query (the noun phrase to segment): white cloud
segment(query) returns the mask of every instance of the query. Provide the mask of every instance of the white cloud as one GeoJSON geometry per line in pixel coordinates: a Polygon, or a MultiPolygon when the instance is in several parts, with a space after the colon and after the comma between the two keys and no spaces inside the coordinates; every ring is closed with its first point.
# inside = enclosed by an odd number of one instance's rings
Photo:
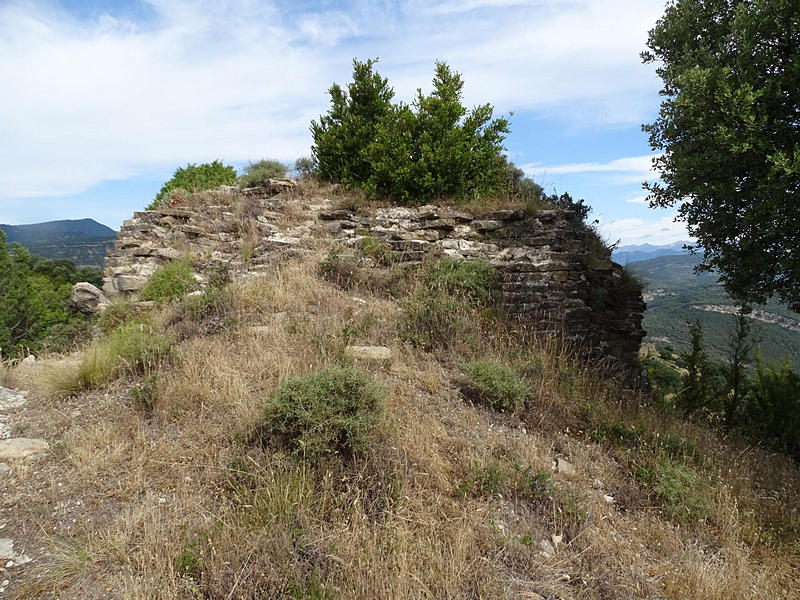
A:
{"type": "Polygon", "coordinates": [[[422,10],[420,0],[396,4],[365,0],[354,0],[336,11],[303,10],[302,4],[237,0],[218,1],[150,0],[153,17],[141,23],[110,14],[81,22],[49,3],[11,2],[0,5],[0,75],[4,91],[0,96],[0,198],[55,196],[79,192],[106,179],[125,178],[157,168],[219,158],[234,162],[270,157],[288,160],[309,151],[308,119],[327,110],[326,91],[332,81],[347,82],[353,57],[381,56],[380,71],[389,78],[401,98],[409,99],[419,85],[432,77],[434,59],[445,59],[465,76],[465,103],[492,102],[499,111],[530,110],[557,112],[563,119],[585,123],[640,123],[659,86],[650,68],[639,64],[638,53],[644,46],[646,33],[664,9],[662,0],[592,0],[523,2],[511,0],[472,0],[463,12],[451,1],[432,6],[441,15],[422,10]]]}
{"type": "Polygon", "coordinates": [[[545,172],[549,174],[601,173],[624,173],[628,176],[638,178],[658,178],[658,172],[652,168],[652,160],[661,155],[646,155],[642,156],[630,157],[617,159],[604,163],[591,162],[587,163],[577,163],[547,166],[543,166],[540,162],[522,166],[523,170],[545,172]]]}
{"type": "Polygon", "coordinates": [[[607,220],[602,217],[599,218],[598,229],[607,241],[613,242],[620,240],[623,245],[631,245],[647,243],[655,245],[670,244],[679,241],[691,239],[688,234],[684,223],[675,221],[674,215],[653,220],[638,218],[631,218],[607,220]]]}
{"type": "Polygon", "coordinates": [[[467,12],[479,9],[497,9],[515,6],[551,4],[559,0],[540,0],[538,3],[530,0],[461,0],[452,2],[432,2],[423,8],[423,10],[432,14],[447,14],[467,12]]]}
{"type": "Polygon", "coordinates": [[[626,199],[625,202],[635,204],[648,204],[647,197],[646,195],[636,195],[638,196],[633,196],[626,199]]]}

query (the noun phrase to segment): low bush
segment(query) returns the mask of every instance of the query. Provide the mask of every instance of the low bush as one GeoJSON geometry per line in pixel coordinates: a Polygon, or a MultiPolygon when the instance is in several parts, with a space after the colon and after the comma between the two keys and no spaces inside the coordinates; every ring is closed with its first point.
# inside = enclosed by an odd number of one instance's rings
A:
{"type": "Polygon", "coordinates": [[[476,349],[480,341],[481,328],[474,310],[472,310],[462,302],[449,296],[440,290],[421,289],[405,303],[401,323],[401,339],[427,352],[446,349],[455,350],[460,346],[470,350],[476,349]]]}
{"type": "Polygon", "coordinates": [[[209,286],[202,294],[192,295],[183,298],[177,307],[174,315],[169,321],[170,326],[176,331],[181,339],[186,339],[200,335],[212,335],[235,325],[236,319],[233,313],[233,297],[228,289],[209,286]]]}
{"type": "Polygon", "coordinates": [[[238,182],[241,187],[258,187],[268,185],[269,179],[282,178],[286,177],[288,172],[288,167],[284,164],[275,160],[262,160],[255,163],[251,163],[244,168],[244,173],[238,178],[238,182]]]}
{"type": "Polygon", "coordinates": [[[315,174],[317,169],[317,163],[313,157],[305,156],[306,157],[301,157],[296,160],[294,166],[294,170],[298,177],[304,178],[315,174]]]}
{"type": "Polygon", "coordinates": [[[324,279],[344,289],[349,289],[354,286],[358,267],[352,259],[346,259],[339,250],[331,250],[328,254],[325,259],[320,262],[317,270],[319,275],[324,279]]]}
{"type": "Polygon", "coordinates": [[[463,364],[462,368],[467,377],[464,388],[466,392],[480,402],[500,411],[514,411],[525,402],[531,394],[531,388],[513,368],[499,362],[493,361],[479,360],[463,364]]]}
{"type": "Polygon", "coordinates": [[[484,464],[476,463],[471,466],[464,480],[458,487],[459,494],[465,497],[481,497],[490,496],[501,493],[504,497],[532,501],[540,501],[551,497],[555,491],[550,472],[535,469],[530,465],[523,465],[516,456],[506,456],[501,459],[493,459],[484,464]]]}
{"type": "Polygon", "coordinates": [[[682,523],[689,523],[707,517],[710,511],[710,506],[705,496],[706,490],[708,486],[706,481],[692,469],[682,463],[667,457],[662,457],[650,464],[639,468],[636,474],[638,480],[642,483],[661,501],[665,513],[669,518],[682,523]]]}
{"type": "Polygon", "coordinates": [[[305,376],[292,379],[284,383],[272,396],[264,408],[259,434],[263,442],[278,437],[288,445],[292,453],[311,459],[332,454],[350,454],[364,450],[368,444],[369,435],[377,423],[382,411],[384,394],[372,377],[358,369],[334,366],[305,376]]]}
{"type": "Polygon", "coordinates": [[[68,352],[85,343],[91,338],[92,334],[91,324],[90,320],[79,315],[73,314],[69,320],[63,323],[57,323],[50,327],[47,334],[42,343],[42,348],[51,352],[68,352]]]}
{"type": "Polygon", "coordinates": [[[162,266],[151,275],[140,294],[141,300],[153,301],[162,306],[172,300],[180,298],[197,288],[197,284],[191,264],[185,260],[174,260],[162,266]]]}
{"type": "Polygon", "coordinates": [[[463,261],[443,259],[422,273],[420,286],[405,303],[402,322],[401,338],[427,351],[442,349],[456,349],[460,346],[474,349],[479,345],[483,324],[495,309],[499,293],[499,285],[491,268],[488,264],[477,261],[463,261]]]}
{"type": "Polygon", "coordinates": [[[156,375],[151,375],[143,378],[139,384],[132,387],[129,392],[132,398],[139,407],[146,411],[152,410],[155,405],[158,396],[157,389],[156,375]]]}
{"type": "Polygon", "coordinates": [[[138,375],[151,373],[167,356],[174,340],[173,336],[162,332],[152,324],[134,322],[119,327],[111,332],[107,337],[97,341],[86,350],[80,369],[80,379],[84,387],[93,388],[103,386],[114,378],[126,375],[138,375]]]}
{"type": "Polygon", "coordinates": [[[177,169],[171,179],[165,183],[153,201],[147,206],[147,210],[153,210],[168,205],[172,190],[183,190],[190,194],[205,190],[214,189],[222,185],[232,185],[236,183],[237,174],[233,167],[224,165],[221,161],[217,160],[211,163],[195,164],[189,164],[184,168],[177,169]]]}

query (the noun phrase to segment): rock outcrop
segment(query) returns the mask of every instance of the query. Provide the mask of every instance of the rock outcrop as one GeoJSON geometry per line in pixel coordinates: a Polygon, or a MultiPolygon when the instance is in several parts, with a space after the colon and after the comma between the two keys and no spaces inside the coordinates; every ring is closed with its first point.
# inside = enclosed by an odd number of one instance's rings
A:
{"type": "Polygon", "coordinates": [[[85,282],[79,282],[73,285],[71,296],[71,305],[77,310],[85,314],[96,314],[102,311],[108,300],[101,290],[91,283],[85,282]]]}
{"type": "Polygon", "coordinates": [[[539,330],[559,332],[608,356],[628,361],[635,357],[644,334],[641,323],[644,306],[639,287],[631,282],[583,223],[567,210],[540,210],[530,215],[521,210],[497,210],[480,214],[439,206],[377,208],[361,212],[336,207],[327,198],[304,199],[287,185],[242,190],[227,188],[206,192],[181,207],[135,213],[132,219],[125,222],[106,261],[104,292],[110,297],[139,291],[160,264],[187,254],[210,268],[223,263],[240,272],[262,272],[271,264],[308,250],[326,235],[344,248],[355,251],[369,241],[385,245],[393,262],[414,263],[429,255],[488,261],[495,269],[501,282],[503,299],[510,313],[527,326],[539,330]]]}

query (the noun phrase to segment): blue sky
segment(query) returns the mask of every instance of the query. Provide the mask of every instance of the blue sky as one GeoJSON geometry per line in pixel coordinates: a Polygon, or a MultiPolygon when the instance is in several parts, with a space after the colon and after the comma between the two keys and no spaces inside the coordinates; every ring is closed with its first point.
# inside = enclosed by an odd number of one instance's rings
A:
{"type": "Polygon", "coordinates": [[[656,177],[650,170],[651,151],[640,124],[652,121],[658,112],[660,83],[652,65],[642,65],[639,59],[648,31],[663,12],[665,0],[382,0],[271,2],[233,0],[188,2],[160,0],[19,2],[0,0],[0,146],[0,222],[16,224],[63,218],[91,217],[114,228],[149,201],[179,165],[220,159],[238,167],[265,157],[289,162],[310,152],[308,123],[328,109],[327,89],[333,81],[348,83],[353,58],[379,57],[378,69],[393,85],[398,99],[410,100],[419,86],[428,91],[436,60],[444,60],[464,76],[466,105],[492,103],[498,115],[510,116],[512,133],[505,142],[510,158],[549,190],[587,199],[608,241],[667,243],[687,238],[683,225],[673,221],[674,212],[650,209],[643,200],[642,181],[656,177]]]}

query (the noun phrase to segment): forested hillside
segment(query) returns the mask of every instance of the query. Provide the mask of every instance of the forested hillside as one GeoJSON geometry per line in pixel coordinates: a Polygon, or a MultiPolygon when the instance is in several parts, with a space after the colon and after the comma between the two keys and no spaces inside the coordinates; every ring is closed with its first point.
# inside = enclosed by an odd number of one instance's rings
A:
{"type": "Polygon", "coordinates": [[[33,254],[51,259],[65,259],[73,261],[77,266],[91,266],[102,269],[106,251],[112,246],[116,234],[114,230],[89,218],[76,220],[64,220],[22,225],[10,225],[0,224],[0,228],[5,234],[8,243],[18,243],[25,247],[33,254]]]}
{"type": "MultiPolygon", "coordinates": [[[[647,332],[646,342],[652,343],[658,348],[671,347],[678,352],[688,351],[690,342],[689,323],[698,320],[702,324],[706,349],[712,359],[721,360],[729,350],[729,340],[734,328],[734,317],[729,311],[735,311],[735,303],[723,289],[714,273],[695,273],[694,268],[702,261],[699,255],[682,254],[660,257],[628,264],[626,268],[639,276],[645,285],[645,296],[648,306],[644,320],[644,327],[647,332]]],[[[800,365],[800,315],[773,300],[766,305],[755,307],[752,316],[752,334],[760,349],[766,363],[779,362],[787,356],[796,370],[800,365]]]]}

